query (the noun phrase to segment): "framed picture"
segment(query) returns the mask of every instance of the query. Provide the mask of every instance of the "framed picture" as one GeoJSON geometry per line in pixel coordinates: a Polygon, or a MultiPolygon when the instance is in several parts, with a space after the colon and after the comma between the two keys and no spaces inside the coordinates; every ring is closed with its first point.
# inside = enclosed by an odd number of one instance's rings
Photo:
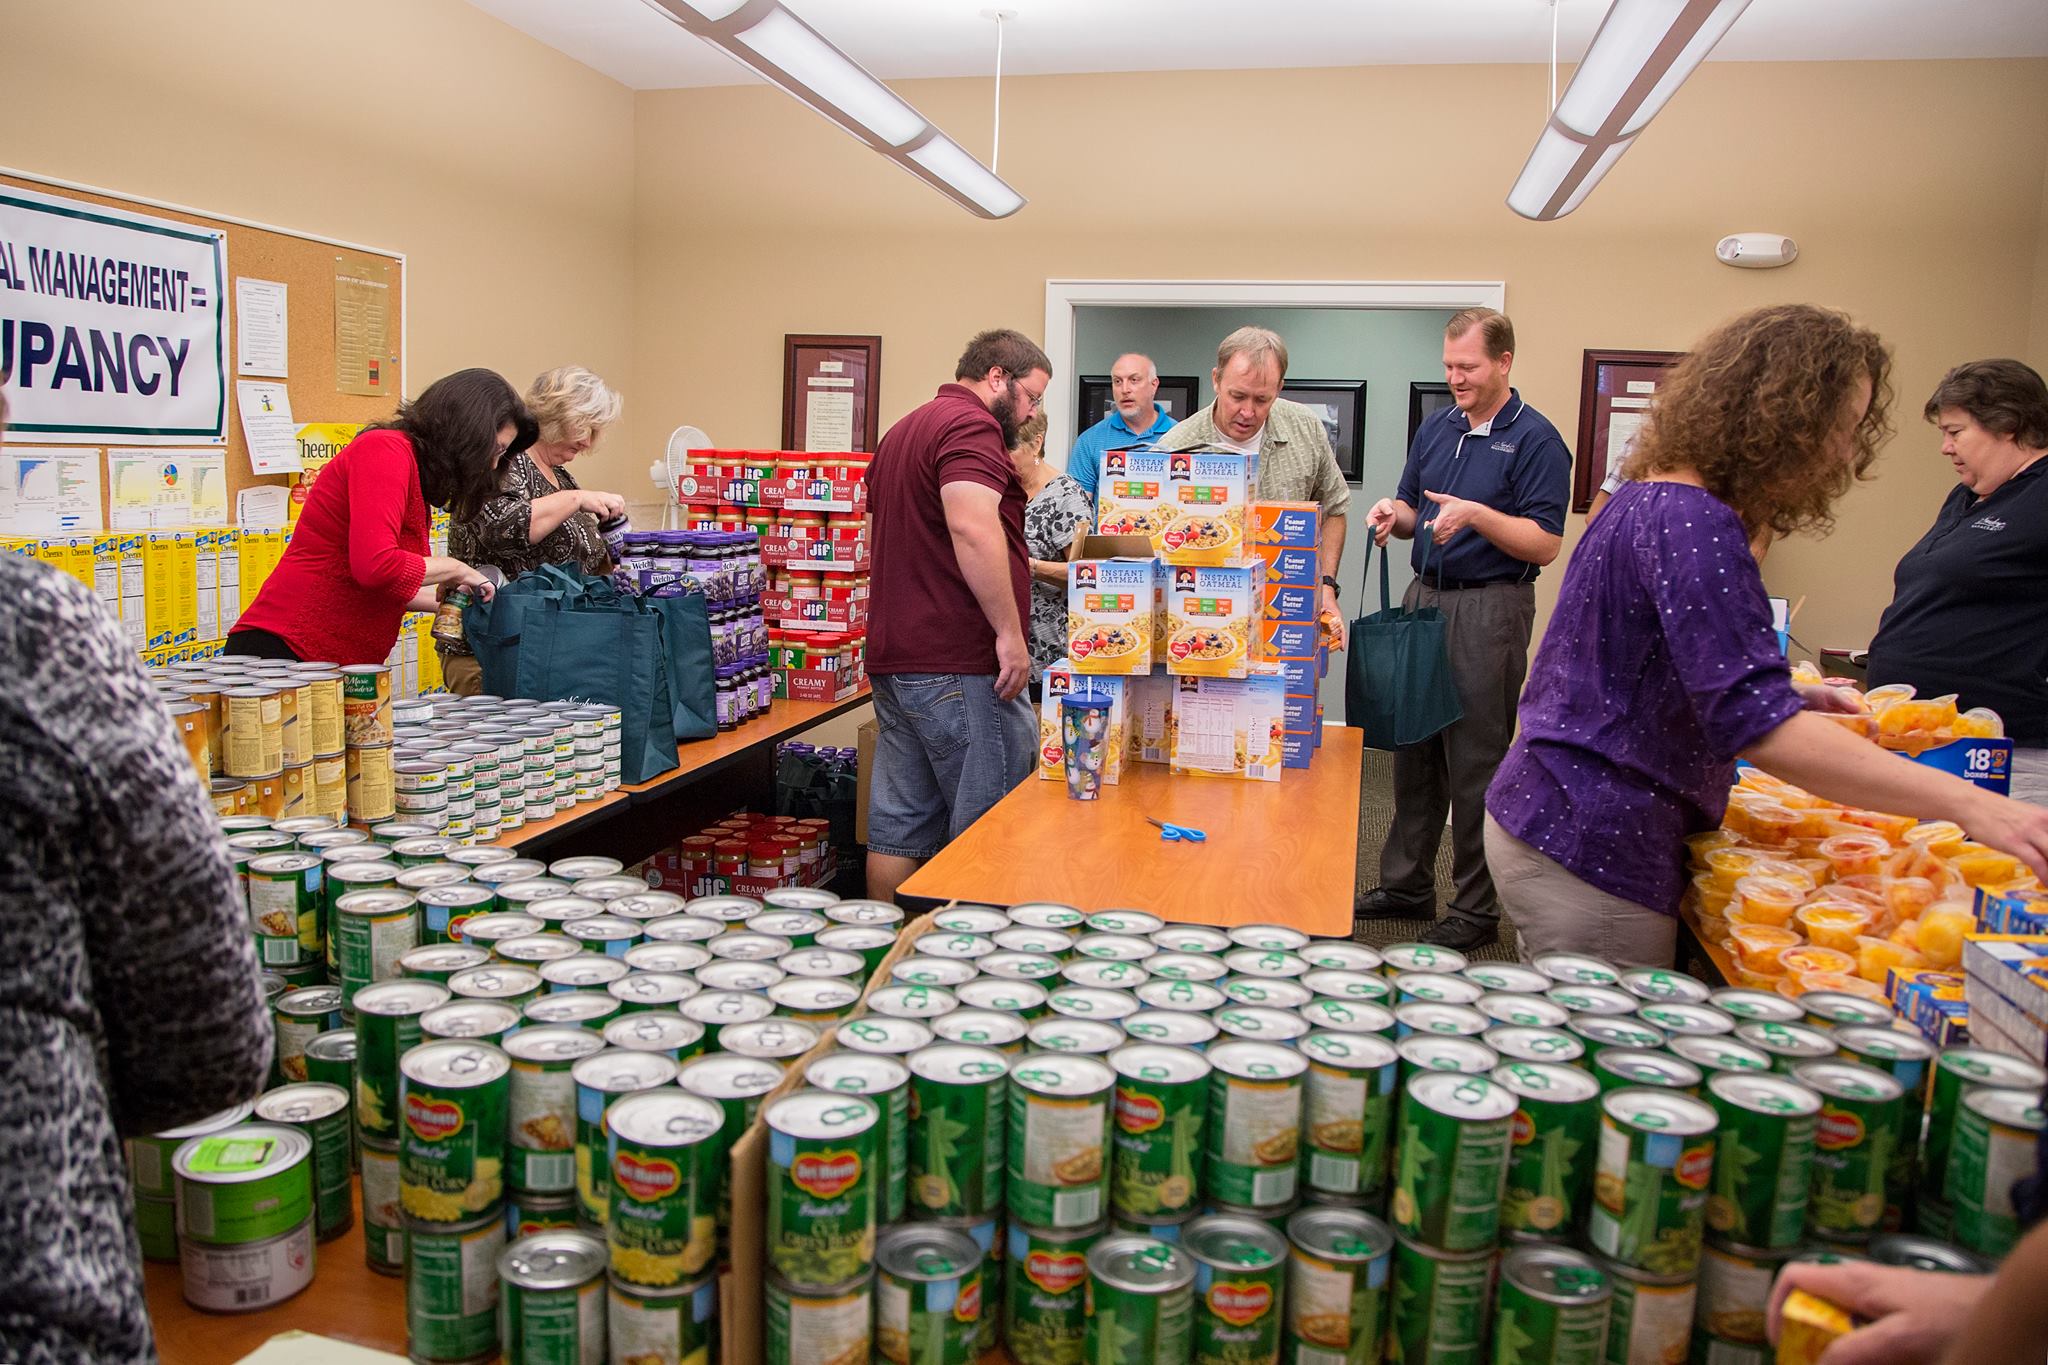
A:
{"type": "Polygon", "coordinates": [[[1682,352],[1634,350],[1587,350],[1583,352],[1581,401],[1573,480],[1572,511],[1587,513],[1594,495],[1610,471],[1621,466],[1666,372],[1684,357],[1682,352]]]}
{"type": "Polygon", "coordinates": [[[1367,381],[1290,380],[1282,385],[1280,397],[1310,408],[1320,417],[1346,482],[1361,483],[1367,381]]]}
{"type": "Polygon", "coordinates": [[[781,448],[788,451],[872,453],[878,444],[880,336],[786,334],[784,340],[784,374],[781,448]]]}
{"type": "MultiPolygon", "coordinates": [[[[1110,377],[1106,375],[1084,375],[1078,378],[1079,396],[1075,434],[1079,433],[1107,418],[1115,408],[1110,377]]],[[[1189,376],[1161,376],[1155,399],[1166,406],[1167,413],[1176,422],[1184,420],[1199,408],[1199,379],[1189,376]]]]}
{"type": "Polygon", "coordinates": [[[1402,452],[1404,459],[1408,450],[1412,448],[1417,431],[1424,420],[1435,412],[1455,405],[1448,384],[1440,381],[1415,381],[1409,385],[1409,404],[1407,430],[1407,443],[1402,452]]]}

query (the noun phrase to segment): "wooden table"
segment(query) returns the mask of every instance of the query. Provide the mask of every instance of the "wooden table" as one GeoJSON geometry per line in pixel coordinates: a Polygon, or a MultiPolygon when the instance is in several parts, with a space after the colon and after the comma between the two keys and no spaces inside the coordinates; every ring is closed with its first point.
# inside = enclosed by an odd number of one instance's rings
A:
{"type": "Polygon", "coordinates": [[[1737,977],[1732,954],[1725,948],[1707,941],[1700,932],[1696,916],[1688,909],[1680,911],[1677,947],[1677,964],[1679,968],[1696,976],[1713,986],[1733,985],[1737,977]]]}
{"type": "Polygon", "coordinates": [[[365,1261],[361,1219],[349,1231],[332,1241],[317,1245],[314,1282],[306,1290],[280,1306],[255,1313],[232,1315],[205,1314],[187,1305],[182,1296],[179,1266],[148,1262],[145,1271],[146,1295],[163,1365],[219,1365],[240,1360],[278,1333],[300,1330],[405,1357],[406,1339],[403,1280],[372,1273],[365,1261]]]}
{"type": "Polygon", "coordinates": [[[1042,899],[1085,909],[1138,908],[1175,921],[1228,925],[1264,922],[1287,924],[1321,936],[1349,937],[1356,884],[1362,731],[1332,725],[1308,770],[1287,771],[1277,783],[1172,776],[1161,764],[1126,764],[1119,785],[1103,786],[1099,802],[1069,800],[1064,783],[1032,776],[902,885],[898,900],[919,910],[951,900],[1003,906],[1042,899]],[[1206,831],[1204,844],[1166,842],[1147,817],[1206,831]]]}

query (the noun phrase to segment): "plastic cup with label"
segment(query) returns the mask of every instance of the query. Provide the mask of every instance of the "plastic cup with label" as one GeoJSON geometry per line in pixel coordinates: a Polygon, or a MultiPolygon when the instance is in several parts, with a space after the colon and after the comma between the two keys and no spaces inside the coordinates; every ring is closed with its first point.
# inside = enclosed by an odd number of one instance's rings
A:
{"type": "Polygon", "coordinates": [[[1068,794],[1071,799],[1089,801],[1099,799],[1108,738],[1110,698],[1095,695],[1068,696],[1061,702],[1061,725],[1063,758],[1068,794]]]}

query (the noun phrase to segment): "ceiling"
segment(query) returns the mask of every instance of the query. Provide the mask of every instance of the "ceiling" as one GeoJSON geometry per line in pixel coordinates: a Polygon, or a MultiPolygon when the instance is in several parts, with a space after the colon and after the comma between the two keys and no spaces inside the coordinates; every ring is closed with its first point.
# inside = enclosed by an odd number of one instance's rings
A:
{"type": "MultiPolygon", "coordinates": [[[[1019,74],[1548,61],[1551,29],[1549,0],[1272,0],[1255,7],[1238,0],[785,0],[786,6],[883,79],[987,75],[994,69],[995,24],[982,14],[997,3],[1017,16],[1004,24],[1004,71],[1019,74]]],[[[2041,0],[1755,0],[1713,55],[1718,60],[1857,60],[2048,56],[2048,4],[2041,0]]],[[[644,0],[469,0],[474,6],[635,90],[751,83],[757,78],[723,53],[685,32],[644,0]]],[[[1558,0],[1560,58],[1570,63],[1582,55],[1606,7],[1606,0],[1558,0]]]]}

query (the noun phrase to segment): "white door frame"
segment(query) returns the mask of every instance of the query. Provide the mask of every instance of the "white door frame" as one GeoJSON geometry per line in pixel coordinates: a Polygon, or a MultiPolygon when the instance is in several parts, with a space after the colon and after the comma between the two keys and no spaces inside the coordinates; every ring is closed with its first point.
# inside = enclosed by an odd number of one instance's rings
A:
{"type": "Polygon", "coordinates": [[[1500,281],[1348,281],[1092,280],[1050,279],[1046,283],[1045,350],[1054,368],[1046,408],[1049,425],[1046,449],[1057,453],[1061,464],[1077,433],[1071,429],[1075,390],[1076,310],[1084,306],[1192,307],[1293,307],[1401,309],[1455,309],[1477,306],[1505,309],[1505,284],[1500,281]]]}

